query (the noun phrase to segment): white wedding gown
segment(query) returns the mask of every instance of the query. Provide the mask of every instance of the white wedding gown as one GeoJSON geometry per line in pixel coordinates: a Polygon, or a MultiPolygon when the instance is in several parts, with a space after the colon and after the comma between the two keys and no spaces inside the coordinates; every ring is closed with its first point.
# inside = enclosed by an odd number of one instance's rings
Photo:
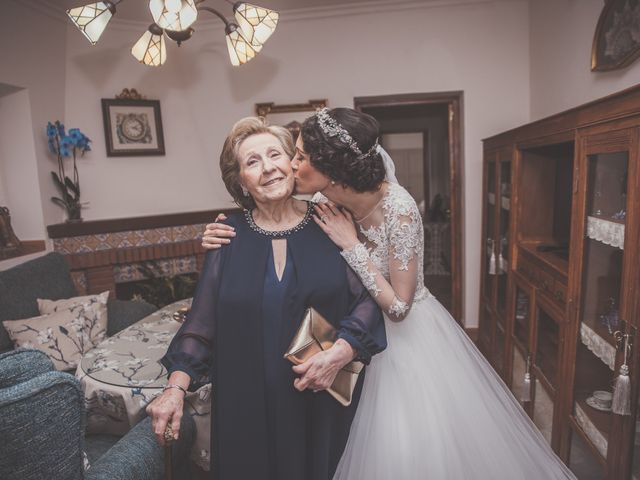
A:
{"type": "Polygon", "coordinates": [[[363,391],[346,448],[333,480],[458,480],[467,479],[490,480],[532,480],[571,479],[576,478],[554,453],[503,382],[464,332],[445,309],[425,288],[423,270],[423,232],[422,221],[413,198],[400,185],[391,183],[377,213],[368,216],[372,223],[377,217],[378,224],[359,224],[364,243],[342,254],[384,309],[389,348],[373,358],[366,372],[363,391]]]}

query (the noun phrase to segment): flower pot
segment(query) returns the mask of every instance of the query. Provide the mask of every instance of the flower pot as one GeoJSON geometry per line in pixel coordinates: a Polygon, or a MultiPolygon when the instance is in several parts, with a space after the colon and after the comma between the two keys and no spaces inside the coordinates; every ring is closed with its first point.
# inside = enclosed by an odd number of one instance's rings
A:
{"type": "Polygon", "coordinates": [[[81,216],[81,205],[79,204],[77,205],[73,205],[68,207],[67,210],[67,217],[66,223],[78,223],[83,221],[82,217],[81,216]]]}

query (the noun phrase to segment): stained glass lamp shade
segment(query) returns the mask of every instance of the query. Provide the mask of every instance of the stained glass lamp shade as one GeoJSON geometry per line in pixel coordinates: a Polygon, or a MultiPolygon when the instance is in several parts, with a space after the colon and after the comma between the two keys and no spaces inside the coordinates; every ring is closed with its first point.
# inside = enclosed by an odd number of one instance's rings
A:
{"type": "Polygon", "coordinates": [[[152,24],[149,28],[140,38],[133,47],[131,51],[132,55],[140,62],[149,66],[159,66],[165,63],[166,59],[166,47],[162,29],[157,24],[152,24]]]}
{"type": "Polygon", "coordinates": [[[245,38],[251,43],[254,48],[258,46],[261,47],[274,32],[278,22],[279,16],[278,12],[251,4],[242,2],[238,2],[233,7],[235,17],[242,31],[245,38]]]}
{"type": "Polygon", "coordinates": [[[149,8],[156,24],[163,29],[174,31],[183,31],[187,29],[194,23],[197,18],[197,9],[193,0],[149,0],[149,8]]]}
{"type": "Polygon", "coordinates": [[[103,1],[84,6],[72,8],[67,10],[67,14],[71,20],[90,42],[95,45],[104,31],[108,23],[116,12],[115,5],[109,1],[103,1]]]}
{"type": "Polygon", "coordinates": [[[246,63],[255,57],[256,51],[252,46],[243,36],[239,27],[234,24],[229,24],[225,29],[228,51],[232,65],[238,66],[246,63]]]}

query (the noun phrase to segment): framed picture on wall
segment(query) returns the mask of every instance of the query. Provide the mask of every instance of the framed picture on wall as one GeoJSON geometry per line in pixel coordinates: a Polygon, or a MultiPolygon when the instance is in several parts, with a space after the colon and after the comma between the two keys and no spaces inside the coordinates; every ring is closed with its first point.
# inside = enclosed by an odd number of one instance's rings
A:
{"type": "Polygon", "coordinates": [[[129,99],[115,98],[117,99],[102,99],[102,106],[106,148],[107,156],[159,156],[165,154],[164,140],[159,100],[129,99]]]}
{"type": "Polygon", "coordinates": [[[276,105],[275,103],[257,103],[255,109],[257,116],[264,117],[270,125],[276,125],[283,126],[291,132],[295,140],[299,134],[301,125],[303,121],[317,110],[327,106],[327,99],[321,99],[317,100],[310,100],[306,103],[276,105]]]}
{"type": "Polygon", "coordinates": [[[592,47],[592,71],[608,71],[623,68],[629,65],[640,56],[640,0],[607,0],[598,21],[592,47]]]}

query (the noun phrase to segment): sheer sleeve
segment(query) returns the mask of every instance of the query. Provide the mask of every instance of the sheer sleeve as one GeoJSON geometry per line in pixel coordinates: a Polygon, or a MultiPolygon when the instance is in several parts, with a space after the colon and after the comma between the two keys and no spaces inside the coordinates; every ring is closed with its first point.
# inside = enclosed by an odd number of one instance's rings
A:
{"type": "Polygon", "coordinates": [[[188,374],[191,379],[190,390],[194,390],[210,381],[209,377],[213,340],[215,332],[215,299],[221,273],[222,248],[215,250],[209,250],[206,254],[204,263],[191,308],[184,323],[174,337],[165,355],[160,361],[167,369],[169,374],[175,371],[181,371],[188,374]]]}
{"type": "Polygon", "coordinates": [[[350,268],[346,266],[348,284],[352,300],[348,315],[341,320],[338,336],[348,342],[357,352],[356,359],[366,364],[370,362],[371,357],[385,349],[387,344],[383,318],[379,308],[358,278],[350,268]]]}
{"type": "Polygon", "coordinates": [[[371,258],[369,250],[360,242],[350,249],[342,252],[344,258],[357,274],[376,301],[392,320],[400,321],[405,318],[412,305],[418,282],[418,277],[421,261],[420,252],[423,247],[423,238],[422,221],[417,207],[412,198],[391,198],[387,219],[389,282],[375,265],[371,258]]]}

